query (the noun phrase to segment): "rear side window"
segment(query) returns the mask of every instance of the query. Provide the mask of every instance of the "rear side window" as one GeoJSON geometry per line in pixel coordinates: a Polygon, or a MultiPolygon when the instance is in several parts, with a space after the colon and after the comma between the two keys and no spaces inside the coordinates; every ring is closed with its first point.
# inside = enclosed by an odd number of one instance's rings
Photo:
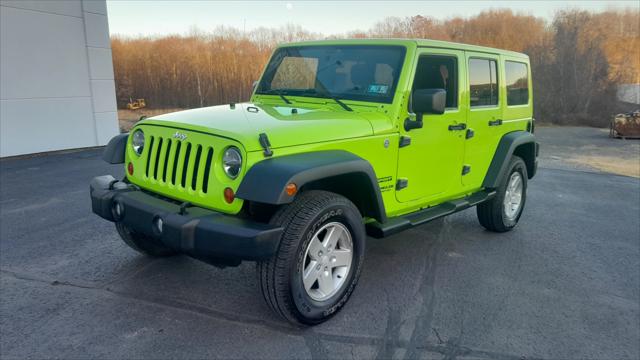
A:
{"type": "Polygon", "coordinates": [[[528,81],[528,71],[527,64],[518,62],[506,61],[505,64],[506,84],[507,94],[507,103],[509,106],[514,105],[523,105],[528,104],[529,100],[528,81]]]}
{"type": "Polygon", "coordinates": [[[485,106],[498,105],[498,91],[497,68],[497,61],[488,59],[472,59],[469,60],[470,103],[470,107],[485,106]]]}

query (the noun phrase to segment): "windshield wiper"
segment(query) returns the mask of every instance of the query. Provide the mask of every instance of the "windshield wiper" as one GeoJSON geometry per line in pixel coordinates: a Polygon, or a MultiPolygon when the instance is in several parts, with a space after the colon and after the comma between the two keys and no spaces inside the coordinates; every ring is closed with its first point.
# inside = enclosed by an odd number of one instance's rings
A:
{"type": "Polygon", "coordinates": [[[352,112],[354,110],[338,98],[333,95],[327,90],[323,87],[322,91],[321,92],[315,91],[315,93],[322,96],[323,97],[331,99],[341,106],[344,110],[352,112]]]}
{"type": "Polygon", "coordinates": [[[292,102],[285,97],[280,90],[279,92],[278,90],[277,95],[287,104],[292,104],[292,102]]]}
{"type": "Polygon", "coordinates": [[[347,111],[352,111],[354,110],[339,99],[332,95],[328,94],[326,96],[333,100],[338,104],[344,109],[347,111]]]}
{"type": "Polygon", "coordinates": [[[262,93],[267,94],[275,94],[279,96],[286,104],[292,104],[292,102],[286,98],[282,92],[282,90],[277,89],[273,89],[262,93]]]}
{"type": "MultiPolygon", "coordinates": [[[[345,110],[350,112],[354,110],[351,108],[339,99],[333,95],[331,93],[322,82],[321,82],[316,79],[316,85],[314,90],[316,94],[320,95],[324,97],[329,98],[333,100],[338,104],[345,110]],[[319,88],[320,92],[317,92],[319,88]]],[[[336,64],[341,66],[341,62],[337,61],[336,64]]]]}

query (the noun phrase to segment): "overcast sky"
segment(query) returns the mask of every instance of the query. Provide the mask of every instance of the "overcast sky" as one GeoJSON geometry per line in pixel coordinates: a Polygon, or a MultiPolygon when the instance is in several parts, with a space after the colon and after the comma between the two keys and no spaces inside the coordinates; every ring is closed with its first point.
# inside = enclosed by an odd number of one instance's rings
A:
{"type": "Polygon", "coordinates": [[[469,17],[491,8],[510,8],[516,12],[521,12],[549,19],[557,9],[578,8],[593,11],[598,11],[613,8],[640,8],[638,1],[454,1],[246,1],[137,1],[107,0],[110,34],[131,35],[144,35],[181,34],[187,33],[194,26],[204,31],[209,31],[220,25],[229,26],[248,31],[258,27],[270,27],[277,28],[287,24],[297,24],[310,31],[327,35],[344,33],[355,30],[367,30],[375,23],[389,16],[403,17],[417,15],[430,16],[441,19],[457,16],[469,17]]]}

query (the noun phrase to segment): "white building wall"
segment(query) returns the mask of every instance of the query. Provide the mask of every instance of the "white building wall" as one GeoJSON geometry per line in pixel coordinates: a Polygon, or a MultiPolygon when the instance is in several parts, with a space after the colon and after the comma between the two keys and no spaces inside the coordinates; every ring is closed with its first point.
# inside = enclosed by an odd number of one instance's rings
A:
{"type": "Polygon", "coordinates": [[[105,0],[62,0],[18,1],[0,0],[0,157],[56,150],[104,145],[119,132],[115,94],[115,87],[105,0]]]}

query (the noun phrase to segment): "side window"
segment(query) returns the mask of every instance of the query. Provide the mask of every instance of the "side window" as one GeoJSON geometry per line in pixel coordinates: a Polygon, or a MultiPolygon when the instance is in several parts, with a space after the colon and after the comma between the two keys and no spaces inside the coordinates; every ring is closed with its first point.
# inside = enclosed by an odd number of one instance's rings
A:
{"type": "Polygon", "coordinates": [[[444,56],[431,55],[427,56],[421,56],[419,59],[412,90],[419,89],[442,89],[446,90],[446,108],[457,108],[458,94],[458,82],[457,59],[451,56],[444,56]]]}
{"type": "Polygon", "coordinates": [[[528,71],[527,64],[518,62],[506,61],[505,64],[506,84],[507,94],[507,103],[509,106],[516,105],[523,105],[528,104],[529,100],[528,79],[528,71]]]}
{"type": "Polygon", "coordinates": [[[497,61],[488,59],[479,59],[473,58],[469,60],[470,107],[483,106],[490,106],[498,104],[498,98],[499,94],[498,90],[497,71],[497,61]]]}

